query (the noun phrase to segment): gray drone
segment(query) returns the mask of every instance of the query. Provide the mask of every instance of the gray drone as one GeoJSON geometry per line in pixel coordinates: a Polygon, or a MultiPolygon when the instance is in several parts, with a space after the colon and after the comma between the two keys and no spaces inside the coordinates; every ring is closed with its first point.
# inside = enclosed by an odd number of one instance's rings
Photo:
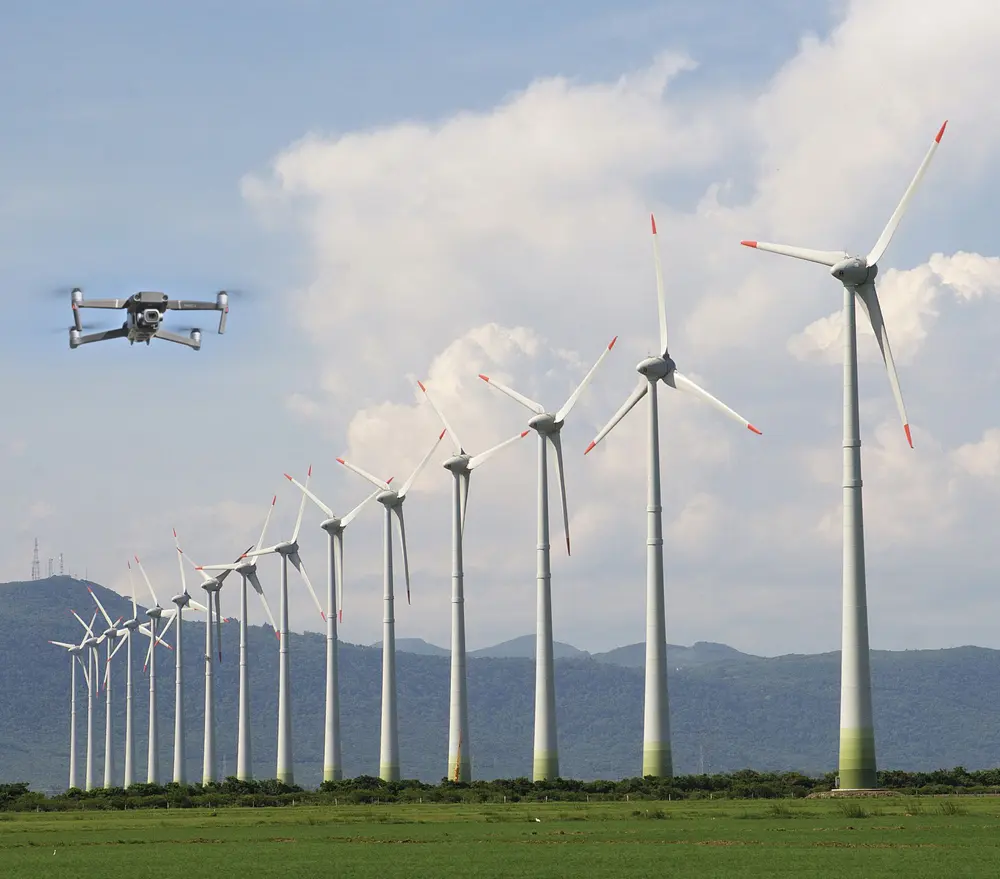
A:
{"type": "Polygon", "coordinates": [[[71,293],[71,303],[75,325],[69,328],[69,345],[72,350],[84,344],[112,339],[126,338],[130,345],[140,342],[150,343],[155,338],[187,346],[196,350],[201,348],[201,329],[194,327],[184,328],[189,332],[188,336],[172,333],[160,327],[167,310],[189,311],[196,310],[213,310],[221,312],[218,327],[218,334],[224,333],[229,308],[227,291],[218,292],[214,301],[201,301],[169,299],[166,294],[158,292],[137,292],[124,299],[99,299],[85,300],[81,288],[74,288],[71,293]],[[84,328],[80,313],[81,308],[125,309],[127,313],[126,321],[118,328],[81,335],[84,328]]]}

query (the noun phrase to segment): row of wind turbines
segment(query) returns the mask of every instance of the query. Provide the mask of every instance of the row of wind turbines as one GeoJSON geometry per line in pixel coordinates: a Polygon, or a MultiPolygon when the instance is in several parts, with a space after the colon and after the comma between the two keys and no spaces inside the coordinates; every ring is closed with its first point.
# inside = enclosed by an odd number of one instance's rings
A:
{"type": "MultiPolygon", "coordinates": [[[[324,781],[342,777],[336,627],[343,610],[343,532],[371,499],[384,507],[384,593],[380,776],[388,781],[400,779],[396,696],[393,531],[397,530],[409,603],[410,579],[403,508],[408,492],[446,435],[455,449],[443,466],[453,474],[452,524],[451,670],[447,778],[471,781],[472,751],[469,734],[466,665],[463,537],[472,472],[501,450],[535,431],[538,440],[536,676],[533,777],[537,781],[559,776],[553,655],[548,455],[552,452],[568,555],[571,548],[560,430],[589,382],[616,342],[614,338],[563,405],[554,411],[487,376],[479,378],[531,412],[527,429],[480,453],[470,454],[423,383],[418,383],[444,428],[400,489],[340,457],[337,461],[370,483],[375,491],[341,518],[308,488],[311,466],[304,484],[285,474],[302,495],[292,537],[265,548],[263,542],[276,498],[271,503],[258,542],[231,563],[201,566],[187,563],[201,574],[207,602],[200,605],[186,590],[184,553],[177,542],[182,591],[172,599],[177,609],[161,608],[140,561],[135,558],[152,598],[148,624],[139,621],[133,583],[132,619],[112,621],[95,594],[98,609],[108,626],[100,633],[77,615],[86,633],[79,644],[57,643],[72,655],[70,786],[76,785],[76,666],[82,667],[88,694],[86,786],[93,787],[93,696],[99,673],[98,650],[106,644],[106,681],[112,658],[127,645],[125,786],[134,782],[134,727],[132,715],[132,639],[138,632],[148,639],[149,709],[147,782],[159,783],[155,649],[176,622],[174,645],[176,671],[173,781],[185,782],[181,627],[185,607],[205,613],[205,693],[203,782],[217,781],[213,678],[213,633],[221,624],[219,591],[230,573],[240,573],[240,658],[237,778],[252,778],[247,637],[248,585],[257,593],[279,640],[277,779],[292,784],[291,665],[288,634],[288,564],[298,571],[326,625],[324,781]],[[298,536],[307,499],[326,515],[320,526],[329,536],[326,601],[320,601],[299,554],[298,536]],[[274,620],[257,572],[257,559],[270,554],[280,555],[279,621],[274,620]]],[[[747,240],[746,246],[825,265],[844,288],[844,515],[842,666],[839,772],[841,789],[875,788],[876,766],[871,691],[861,489],[856,303],[860,304],[874,330],[909,445],[914,445],[875,285],[878,266],[944,134],[945,121],[873,249],[864,257],[747,240]]],[[[655,218],[651,218],[658,310],[659,354],[637,364],[640,377],[635,389],[585,450],[589,454],[645,396],[648,400],[648,454],[645,688],[642,775],[668,778],[672,772],[666,665],[662,508],[660,486],[658,391],[660,383],[702,400],[758,435],[759,429],[680,372],[669,350],[663,275],[657,246],[655,218]]],[[[114,763],[111,748],[111,689],[106,687],[105,788],[113,783],[114,763]]]]}

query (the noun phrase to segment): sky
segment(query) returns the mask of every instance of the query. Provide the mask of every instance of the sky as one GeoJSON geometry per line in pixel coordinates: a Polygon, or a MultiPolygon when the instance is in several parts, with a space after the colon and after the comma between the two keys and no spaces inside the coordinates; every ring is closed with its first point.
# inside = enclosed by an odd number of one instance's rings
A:
{"type": "MultiPolygon", "coordinates": [[[[171,528],[198,564],[228,561],[256,540],[273,495],[272,541],[291,536],[300,496],[281,474],[303,477],[338,514],[362,501],[369,487],[335,458],[403,481],[441,430],[415,383],[422,379],[470,451],[480,451],[526,428],[526,411],[476,378],[484,372],[557,409],[614,336],[618,339],[563,429],[573,554],[565,556],[557,504],[552,504],[554,637],[595,652],[644,639],[646,422],[640,407],[585,459],[582,451],[636,384],[635,364],[658,347],[649,213],[657,215],[672,355],[680,368],[763,430],[761,437],[665,387],[660,394],[668,640],[719,641],[762,656],[839,649],[841,591],[841,287],[819,267],[739,247],[748,238],[867,254],[945,118],[947,134],[879,270],[879,292],[916,446],[908,448],[872,334],[859,315],[865,530],[872,647],[890,650],[1000,644],[997,589],[1000,428],[997,412],[1000,270],[996,224],[1000,11],[978,0],[690,2],[326,3],[303,1],[19,4],[1,31],[0,298],[6,325],[0,458],[8,499],[0,514],[0,579],[28,579],[35,537],[43,560],[63,554],[67,570],[128,593],[128,559],[140,556],[161,600],[180,589],[171,528]],[[223,337],[205,319],[202,350],[112,342],[68,350],[69,288],[97,299],[150,289],[195,299],[238,288],[223,337]]],[[[474,473],[465,548],[468,642],[473,649],[535,631],[536,437],[529,434],[474,473]]],[[[397,635],[448,645],[450,622],[450,475],[439,466],[451,449],[445,438],[405,502],[413,603],[397,579],[397,635]]],[[[371,503],[347,530],[343,639],[368,645],[381,638],[382,509],[371,503]]],[[[306,509],[301,554],[317,588],[326,581],[326,551],[319,510],[306,509]]],[[[305,587],[291,579],[291,628],[321,630],[322,621],[305,587]]],[[[265,588],[276,607],[278,559],[260,561],[265,588]]],[[[223,609],[236,612],[236,583],[225,586],[223,609]]]]}

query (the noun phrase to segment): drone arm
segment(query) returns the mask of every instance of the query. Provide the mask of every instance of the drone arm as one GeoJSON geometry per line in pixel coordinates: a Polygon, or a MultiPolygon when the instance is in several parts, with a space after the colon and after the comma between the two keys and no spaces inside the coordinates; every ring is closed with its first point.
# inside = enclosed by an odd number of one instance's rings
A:
{"type": "Polygon", "coordinates": [[[119,299],[100,299],[84,300],[82,299],[75,303],[75,307],[80,308],[122,309],[126,306],[127,300],[119,299]]]}
{"type": "Polygon", "coordinates": [[[128,336],[128,329],[124,327],[98,332],[78,337],[75,341],[71,338],[71,347],[75,348],[80,345],[112,339],[120,338],[124,338],[128,336]]]}
{"type": "Polygon", "coordinates": [[[161,339],[190,347],[196,350],[200,349],[200,341],[164,330],[160,329],[154,334],[154,338],[161,339]]]}
{"type": "Polygon", "coordinates": [[[168,300],[166,306],[168,310],[176,310],[180,311],[193,310],[220,310],[218,306],[217,302],[185,300],[168,300]]]}

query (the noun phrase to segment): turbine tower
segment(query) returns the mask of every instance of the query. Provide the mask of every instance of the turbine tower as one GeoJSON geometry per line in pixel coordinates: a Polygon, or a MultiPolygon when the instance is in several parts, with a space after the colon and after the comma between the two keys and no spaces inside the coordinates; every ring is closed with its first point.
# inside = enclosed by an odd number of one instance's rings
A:
{"type": "Polygon", "coordinates": [[[647,525],[646,641],[643,750],[643,775],[669,779],[673,772],[671,751],[666,664],[662,513],[660,474],[658,403],[658,382],[700,398],[757,434],[761,433],[745,419],[678,371],[669,352],[663,280],[657,241],[655,218],[651,217],[652,237],[658,302],[660,355],[646,358],[635,367],[641,378],[630,396],[585,450],[588,454],[644,396],[649,395],[647,525]]]}
{"type": "Polygon", "coordinates": [[[535,781],[551,779],[559,776],[555,699],[549,520],[547,445],[551,443],[555,458],[556,473],[561,499],[567,555],[570,551],[569,519],[564,474],[561,431],[567,417],[597,369],[617,341],[616,336],[608,345],[595,364],[559,410],[554,413],[549,412],[541,404],[482,374],[480,378],[491,386],[510,397],[533,413],[528,425],[538,434],[538,478],[536,580],[537,585],[535,719],[533,758],[533,777],[535,781]]]}
{"type": "Polygon", "coordinates": [[[467,667],[464,602],[464,533],[465,515],[472,471],[501,449],[528,435],[531,430],[525,430],[477,455],[469,454],[422,382],[417,384],[438,416],[455,447],[457,453],[445,461],[443,466],[453,474],[452,545],[451,649],[448,758],[446,778],[456,782],[471,782],[471,753],[468,718],[467,667]]]}
{"type": "Polygon", "coordinates": [[[914,447],[875,283],[879,259],[883,256],[944,134],[947,119],[939,130],[911,182],[871,251],[864,258],[839,251],[821,251],[755,241],[742,241],[746,246],[829,266],[830,274],[843,284],[844,360],[843,491],[843,597],[839,787],[843,789],[873,789],[877,785],[865,570],[858,387],[856,302],[867,315],[878,343],[909,447],[914,447]]]}
{"type": "Polygon", "coordinates": [[[112,746],[112,703],[111,661],[116,641],[124,634],[125,630],[119,631],[116,626],[121,622],[121,617],[117,622],[113,622],[95,593],[89,585],[87,588],[108,625],[101,637],[106,644],[106,654],[107,658],[104,676],[106,703],[105,749],[104,762],[104,788],[108,789],[114,786],[114,776],[115,772],[114,757],[112,746]]]}
{"type": "Polygon", "coordinates": [[[249,552],[244,556],[254,559],[267,554],[277,554],[281,556],[280,582],[279,633],[279,685],[276,778],[289,786],[294,783],[291,705],[290,657],[289,650],[288,564],[292,564],[300,574],[322,615],[323,611],[299,554],[297,539],[303,515],[306,499],[303,495],[291,538],[266,548],[249,552]]]}
{"type": "Polygon", "coordinates": [[[403,504],[408,492],[438,446],[446,431],[442,431],[431,448],[425,455],[398,492],[389,487],[391,480],[383,482],[363,469],[339,457],[337,461],[364,478],[380,489],[374,498],[384,506],[384,540],[383,551],[384,563],[382,696],[379,777],[387,781],[396,781],[400,778],[395,657],[394,600],[392,552],[392,518],[394,514],[398,521],[400,542],[408,605],[410,601],[410,579],[403,513],[403,504]]]}
{"type": "Polygon", "coordinates": [[[160,606],[150,581],[138,557],[134,556],[151,596],[153,604],[146,612],[150,620],[149,627],[150,643],[144,663],[144,672],[148,667],[149,677],[149,702],[147,760],[147,784],[159,784],[159,734],[156,682],[156,656],[154,648],[155,644],[161,644],[169,649],[174,649],[160,638],[165,636],[173,620],[176,616],[177,610],[166,610],[160,606]],[[157,632],[158,621],[164,617],[169,620],[159,636],[157,632]]]}
{"type": "Polygon", "coordinates": [[[98,649],[102,639],[95,636],[92,628],[97,616],[96,610],[89,626],[76,612],[71,610],[72,614],[86,631],[86,635],[81,644],[87,651],[87,664],[84,669],[84,674],[87,687],[87,745],[85,771],[85,790],[94,790],[94,718],[93,714],[94,702],[94,689],[96,682],[96,673],[95,653],[98,649]]]}
{"type": "MultiPolygon", "coordinates": [[[[87,669],[79,658],[85,648],[84,646],[87,636],[85,635],[80,644],[73,644],[50,640],[49,643],[66,649],[70,657],[71,669],[70,727],[69,758],[69,789],[77,788],[77,732],[76,709],[76,667],[79,662],[89,689],[89,677],[87,669]]],[[[96,620],[96,611],[90,624],[96,620]]]]}
{"type": "MultiPolygon", "coordinates": [[[[248,625],[247,586],[248,580],[260,598],[273,629],[278,635],[278,629],[268,604],[258,577],[255,560],[243,558],[236,563],[204,566],[198,570],[235,571],[241,575],[240,612],[240,648],[239,703],[236,779],[243,781],[252,779],[252,755],[250,729],[250,698],[248,652],[248,625]]],[[[275,494],[268,509],[264,525],[255,549],[260,551],[276,499],[275,494]]]]}
{"type": "Polygon", "coordinates": [[[342,759],[340,725],[337,622],[342,621],[343,603],[343,532],[369,501],[375,498],[380,491],[374,492],[343,517],[339,517],[310,490],[289,475],[284,475],[328,517],[319,526],[328,534],[328,570],[326,616],[326,691],[324,745],[324,781],[336,781],[342,779],[342,759]]]}

